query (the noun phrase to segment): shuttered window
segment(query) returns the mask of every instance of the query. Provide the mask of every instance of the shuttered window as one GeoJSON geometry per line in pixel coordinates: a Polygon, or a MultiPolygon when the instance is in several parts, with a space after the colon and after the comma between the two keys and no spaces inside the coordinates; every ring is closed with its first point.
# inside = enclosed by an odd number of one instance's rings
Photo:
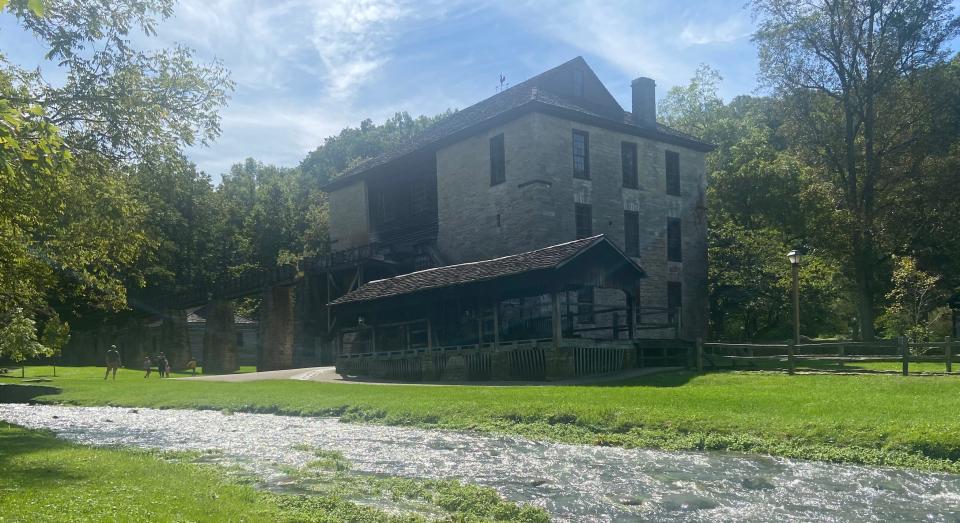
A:
{"type": "Polygon", "coordinates": [[[667,260],[673,262],[682,262],[682,247],[681,224],[681,220],[676,218],[668,218],[667,227],[667,260]]]}
{"type": "Polygon", "coordinates": [[[628,256],[639,257],[639,213],[635,211],[624,211],[624,221],[625,245],[624,243],[625,252],[628,256]]]}
{"type": "Polygon", "coordinates": [[[592,236],[592,209],[591,205],[585,204],[575,204],[576,239],[586,238],[592,236]]]}
{"type": "Polygon", "coordinates": [[[681,193],[680,178],[679,155],[677,152],[671,151],[665,151],[665,158],[666,180],[666,194],[679,196],[681,193]]]}
{"type": "Polygon", "coordinates": [[[630,142],[621,142],[622,183],[623,187],[637,189],[638,185],[637,154],[637,144],[630,142]]]}
{"type": "Polygon", "coordinates": [[[500,134],[490,139],[490,186],[497,185],[505,181],[505,161],[504,138],[504,134],[500,134]]]}

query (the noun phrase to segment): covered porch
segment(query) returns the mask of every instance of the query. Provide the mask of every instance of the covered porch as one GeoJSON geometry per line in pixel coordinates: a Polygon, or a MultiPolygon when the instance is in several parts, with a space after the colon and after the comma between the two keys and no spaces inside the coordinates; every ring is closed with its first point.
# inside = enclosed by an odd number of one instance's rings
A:
{"type": "Polygon", "coordinates": [[[340,326],[336,335],[338,373],[407,380],[467,380],[558,379],[617,371],[636,366],[637,287],[645,272],[602,235],[506,257],[425,270],[368,283],[330,303],[340,326]],[[601,310],[593,307],[594,292],[621,292],[625,298],[625,309],[601,310]]]}

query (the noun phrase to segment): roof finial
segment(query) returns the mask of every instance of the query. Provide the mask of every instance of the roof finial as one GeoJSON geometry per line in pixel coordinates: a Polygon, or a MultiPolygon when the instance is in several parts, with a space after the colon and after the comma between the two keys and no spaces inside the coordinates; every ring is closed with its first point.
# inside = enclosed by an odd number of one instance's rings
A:
{"type": "Polygon", "coordinates": [[[501,73],[499,76],[498,81],[499,79],[499,84],[496,89],[496,93],[502,92],[509,84],[506,83],[506,76],[501,73]]]}

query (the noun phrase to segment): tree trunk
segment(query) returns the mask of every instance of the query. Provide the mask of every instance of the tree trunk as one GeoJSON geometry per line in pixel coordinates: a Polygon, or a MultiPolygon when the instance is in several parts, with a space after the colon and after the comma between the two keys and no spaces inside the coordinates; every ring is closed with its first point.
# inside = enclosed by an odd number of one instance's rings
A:
{"type": "Polygon", "coordinates": [[[856,290],[857,321],[860,341],[873,341],[875,337],[874,322],[874,293],[873,284],[875,269],[873,261],[874,257],[872,238],[869,234],[863,236],[856,234],[860,236],[854,243],[854,255],[853,262],[855,274],[856,290]]]}

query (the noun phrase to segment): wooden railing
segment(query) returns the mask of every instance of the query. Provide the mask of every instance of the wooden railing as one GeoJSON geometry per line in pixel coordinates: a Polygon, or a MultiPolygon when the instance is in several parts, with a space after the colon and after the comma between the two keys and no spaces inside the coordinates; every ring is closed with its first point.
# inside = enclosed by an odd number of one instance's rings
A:
{"type": "MultiPolygon", "coordinates": [[[[904,336],[900,338],[867,342],[838,341],[834,342],[818,342],[795,344],[791,341],[784,344],[720,343],[707,343],[697,339],[695,359],[697,371],[702,372],[706,364],[719,369],[723,363],[735,368],[740,364],[756,366],[762,364],[767,367],[785,368],[792,375],[798,366],[809,366],[818,364],[837,364],[837,370],[851,370],[844,366],[866,363],[900,363],[902,375],[909,375],[911,363],[943,363],[946,373],[952,373],[955,343],[949,336],[942,342],[909,342],[904,336]]],[[[820,370],[827,370],[823,365],[819,365],[820,370]]]]}
{"type": "Polygon", "coordinates": [[[338,357],[337,366],[343,373],[355,375],[377,375],[391,379],[436,379],[440,376],[447,376],[454,361],[462,374],[460,379],[475,380],[500,380],[507,379],[540,380],[548,376],[548,368],[554,364],[567,369],[560,376],[567,377],[614,373],[633,367],[667,365],[684,366],[690,352],[687,347],[671,350],[666,347],[646,347],[637,341],[599,341],[580,339],[563,339],[558,353],[553,340],[545,338],[496,343],[488,343],[343,354],[338,357]]]}

